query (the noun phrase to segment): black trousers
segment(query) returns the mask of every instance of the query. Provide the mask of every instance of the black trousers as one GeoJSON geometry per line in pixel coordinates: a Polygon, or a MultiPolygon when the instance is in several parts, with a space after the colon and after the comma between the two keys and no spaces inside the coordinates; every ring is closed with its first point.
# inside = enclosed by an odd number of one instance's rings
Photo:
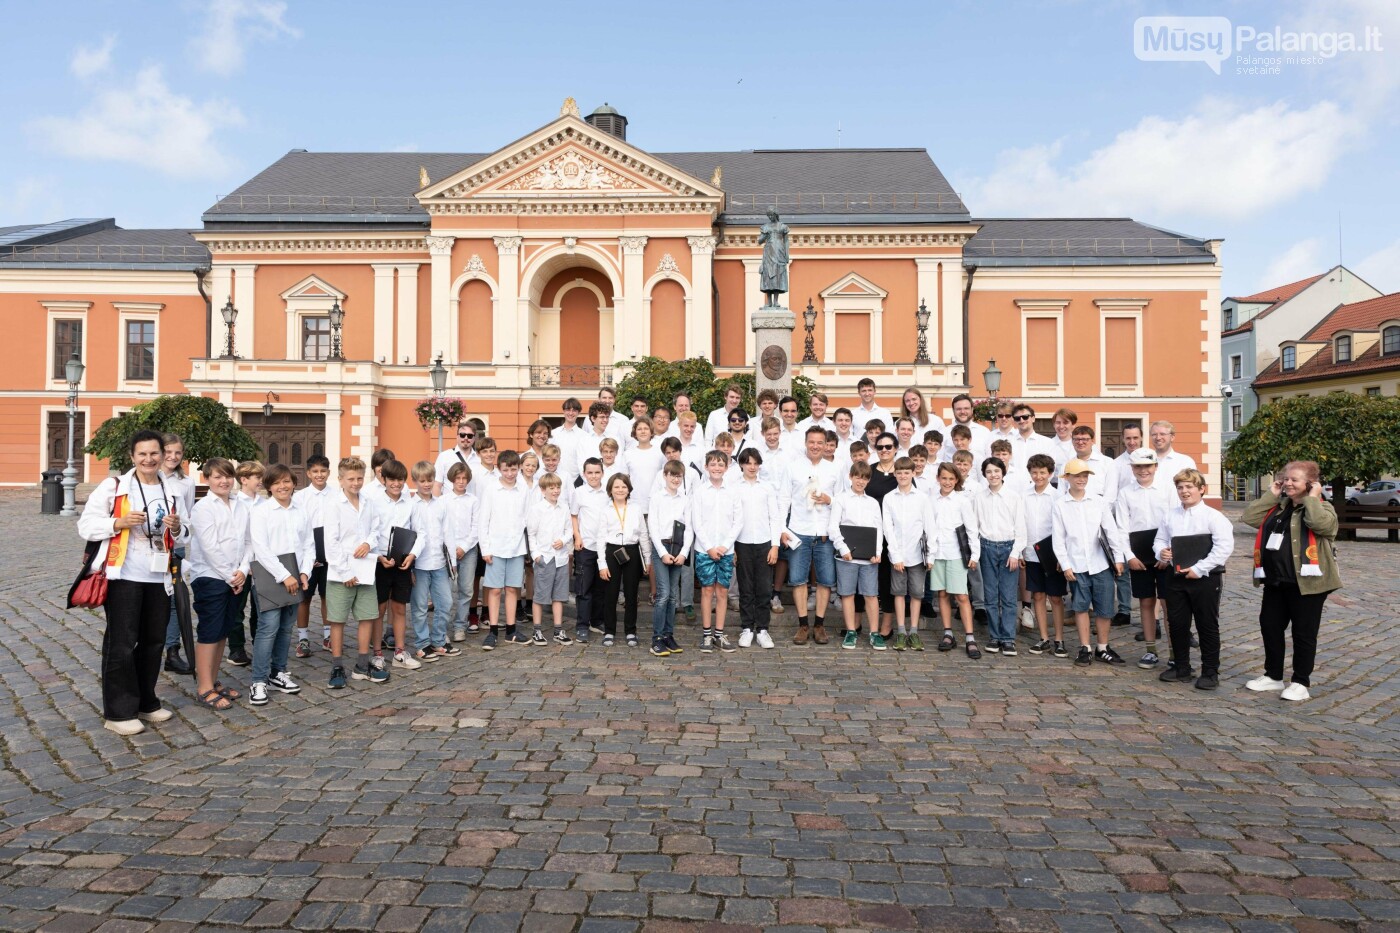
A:
{"type": "Polygon", "coordinates": [[[749,544],[738,541],[735,546],[736,568],[739,592],[739,606],[742,629],[766,631],[769,627],[773,578],[773,569],[767,562],[767,556],[772,544],[766,543],[749,544]]]}
{"type": "Polygon", "coordinates": [[[610,544],[605,546],[607,557],[607,567],[610,577],[606,582],[605,601],[603,608],[603,628],[606,635],[616,634],[617,622],[617,603],[619,592],[624,598],[624,632],[628,635],[635,635],[637,631],[637,601],[639,585],[642,574],[642,561],[639,545],[631,544],[620,546],[626,551],[628,558],[625,562],[619,562],[615,554],[620,545],[610,544]]]}
{"type": "Polygon", "coordinates": [[[238,622],[230,629],[227,640],[229,650],[244,649],[250,637],[246,634],[243,622],[245,615],[249,616],[248,629],[251,633],[251,639],[256,637],[258,617],[259,613],[256,595],[250,578],[238,595],[237,611],[238,615],[238,622]],[[246,612],[251,602],[252,609],[251,613],[246,612]]]}
{"type": "Polygon", "coordinates": [[[1200,579],[1190,579],[1180,574],[1173,573],[1168,576],[1165,598],[1170,637],[1174,659],[1178,668],[1190,666],[1190,643],[1193,620],[1199,640],[1202,673],[1218,673],[1220,652],[1219,611],[1223,585],[1223,574],[1213,574],[1200,579]]]}
{"type": "Polygon", "coordinates": [[[129,720],[137,718],[138,713],[150,713],[162,708],[154,690],[160,671],[171,602],[163,584],[110,580],[104,608],[107,623],[102,646],[102,677],[103,717],[108,720],[129,720]]]}
{"type": "Polygon", "coordinates": [[[1259,621],[1265,652],[1265,671],[1267,676],[1276,680],[1284,680],[1285,634],[1291,623],[1293,634],[1293,665],[1292,682],[1310,687],[1310,676],[1314,667],[1321,616],[1328,593],[1302,595],[1295,582],[1285,584],[1265,586],[1259,621]]]}
{"type": "Polygon", "coordinates": [[[598,574],[598,562],[596,552],[587,548],[574,550],[573,567],[573,590],[576,600],[576,627],[580,632],[588,629],[590,625],[596,623],[601,624],[603,586],[598,574]]]}

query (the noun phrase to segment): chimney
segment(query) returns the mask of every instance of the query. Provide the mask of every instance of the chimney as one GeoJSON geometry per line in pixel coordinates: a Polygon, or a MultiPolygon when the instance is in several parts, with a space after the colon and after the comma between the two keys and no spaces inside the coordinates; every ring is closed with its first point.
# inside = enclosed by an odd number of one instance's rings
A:
{"type": "Polygon", "coordinates": [[[626,141],[627,118],[605,102],[586,117],[585,121],[594,127],[626,141]]]}

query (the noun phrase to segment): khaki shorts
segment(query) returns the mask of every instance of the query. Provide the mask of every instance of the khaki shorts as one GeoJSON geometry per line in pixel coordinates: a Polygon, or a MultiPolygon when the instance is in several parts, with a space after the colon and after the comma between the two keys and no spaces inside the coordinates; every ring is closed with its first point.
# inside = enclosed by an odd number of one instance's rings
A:
{"type": "Polygon", "coordinates": [[[376,586],[372,583],[362,584],[352,587],[347,587],[344,582],[328,581],[326,589],[326,603],[327,621],[336,624],[361,621],[370,621],[379,617],[376,586]]]}

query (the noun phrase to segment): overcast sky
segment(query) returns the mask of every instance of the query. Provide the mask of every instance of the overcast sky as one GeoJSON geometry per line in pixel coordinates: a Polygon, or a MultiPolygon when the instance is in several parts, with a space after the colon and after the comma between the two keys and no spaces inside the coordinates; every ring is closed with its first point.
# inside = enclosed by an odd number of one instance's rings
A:
{"type": "MultiPolygon", "coordinates": [[[[910,146],[925,147],[976,216],[1127,216],[1171,230],[1224,239],[1224,294],[1242,294],[1326,270],[1343,254],[1346,264],[1384,291],[1400,291],[1400,4],[1379,0],[1266,3],[885,3],[881,2],[564,4],[270,2],[265,0],[166,3],[114,1],[71,4],[5,3],[0,45],[7,77],[0,117],[0,225],[113,215],[121,226],[196,227],[205,208],[290,149],[489,152],[555,118],[563,97],[574,96],[585,113],[606,100],[630,118],[629,141],[652,150],[910,146]],[[1141,61],[1135,53],[1137,17],[1187,14],[1228,18],[1232,45],[1245,27],[1258,33],[1377,34],[1382,50],[1342,53],[1297,63],[1215,61],[1141,61]]],[[[1243,53],[1272,59],[1255,41],[1243,53]]]]}

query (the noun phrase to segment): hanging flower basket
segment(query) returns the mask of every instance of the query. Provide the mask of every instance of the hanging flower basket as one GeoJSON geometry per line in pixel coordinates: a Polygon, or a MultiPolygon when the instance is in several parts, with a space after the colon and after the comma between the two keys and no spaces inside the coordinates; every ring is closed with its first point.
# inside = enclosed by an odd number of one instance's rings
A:
{"type": "Polygon", "coordinates": [[[423,428],[427,430],[440,425],[456,425],[466,417],[466,411],[462,400],[457,398],[439,398],[434,396],[425,399],[416,406],[415,413],[423,428]]]}
{"type": "Polygon", "coordinates": [[[998,400],[988,397],[973,400],[974,409],[973,420],[979,422],[991,422],[995,420],[995,411],[998,400]]]}

